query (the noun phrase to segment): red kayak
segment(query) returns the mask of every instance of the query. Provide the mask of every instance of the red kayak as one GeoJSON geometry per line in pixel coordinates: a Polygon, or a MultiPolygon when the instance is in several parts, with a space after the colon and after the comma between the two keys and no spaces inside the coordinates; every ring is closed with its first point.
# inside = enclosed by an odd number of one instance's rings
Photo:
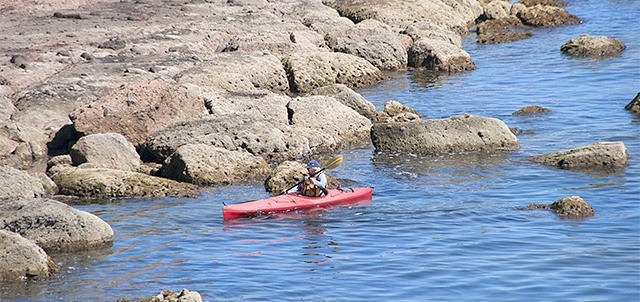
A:
{"type": "Polygon", "coordinates": [[[297,194],[288,194],[275,196],[268,198],[223,206],[223,219],[230,219],[263,215],[273,213],[286,212],[296,210],[305,210],[336,205],[357,203],[363,201],[368,201],[372,199],[372,187],[362,187],[364,188],[344,189],[331,189],[326,196],[318,197],[309,197],[297,194]]]}

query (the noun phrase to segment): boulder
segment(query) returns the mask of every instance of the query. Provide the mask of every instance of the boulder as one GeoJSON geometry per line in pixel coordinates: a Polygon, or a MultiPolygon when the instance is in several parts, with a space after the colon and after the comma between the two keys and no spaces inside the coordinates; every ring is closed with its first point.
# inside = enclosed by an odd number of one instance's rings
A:
{"type": "Polygon", "coordinates": [[[270,168],[264,159],[258,156],[253,155],[243,150],[239,151],[230,151],[223,148],[200,144],[188,144],[180,147],[175,151],[163,166],[160,171],[160,176],[183,182],[187,182],[202,186],[226,184],[240,184],[264,178],[270,170],[270,168]]]}
{"type": "Polygon", "coordinates": [[[624,170],[628,161],[628,152],[623,142],[599,142],[599,143],[588,145],[573,149],[547,154],[531,156],[530,160],[539,163],[558,167],[564,169],[574,170],[617,171],[624,170]]]}
{"type": "Polygon", "coordinates": [[[349,18],[357,23],[369,19],[374,19],[388,25],[392,31],[406,33],[413,39],[413,45],[408,51],[408,65],[412,67],[422,67],[436,70],[451,71],[469,70],[475,68],[467,52],[462,49],[459,40],[461,40],[460,35],[465,34],[477,18],[483,13],[483,9],[477,1],[464,0],[455,2],[438,0],[434,1],[414,1],[394,0],[374,1],[333,0],[324,2],[336,9],[340,14],[349,18]],[[417,24],[421,27],[429,27],[417,33],[410,34],[408,28],[417,24]],[[434,32],[446,38],[434,38],[434,32]]]}
{"type": "MultiPolygon", "coordinates": [[[[245,92],[257,89],[263,89],[278,93],[284,93],[289,91],[289,84],[286,73],[280,60],[276,57],[267,51],[253,52],[243,52],[238,51],[226,53],[214,53],[207,57],[205,61],[192,68],[182,71],[174,77],[178,83],[190,88],[196,86],[206,91],[213,90],[223,90],[245,92]]],[[[197,95],[197,88],[195,91],[197,95]]]]}
{"type": "MultiPolygon", "coordinates": [[[[289,102],[287,107],[289,114],[289,122],[296,134],[304,138],[307,142],[313,154],[329,153],[337,150],[346,149],[354,145],[360,145],[369,141],[370,131],[372,124],[370,120],[331,97],[323,96],[311,96],[309,97],[298,97],[289,102]]],[[[300,158],[297,156],[292,156],[288,158],[300,158]]]]}
{"type": "Polygon", "coordinates": [[[291,85],[291,91],[304,93],[320,87],[335,83],[344,84],[350,87],[361,87],[368,86],[383,80],[384,77],[380,70],[364,59],[359,57],[343,53],[322,52],[318,52],[294,53],[284,59],[284,63],[291,85]]]}
{"type": "Polygon", "coordinates": [[[411,47],[408,51],[408,65],[412,67],[420,67],[437,71],[447,71],[452,72],[466,70],[473,70],[475,66],[470,56],[462,47],[462,40],[460,34],[453,30],[426,22],[418,22],[408,25],[402,32],[413,39],[413,43],[411,47]]]}
{"type": "Polygon", "coordinates": [[[371,139],[377,151],[392,151],[409,152],[421,154],[440,154],[484,151],[488,152],[517,150],[520,146],[517,139],[504,122],[497,119],[471,115],[462,115],[443,119],[417,120],[395,123],[383,123],[375,124],[371,133],[371,139]]]}
{"type": "Polygon", "coordinates": [[[0,283],[5,284],[13,282],[21,282],[32,279],[42,279],[48,277],[59,269],[58,265],[37,245],[32,241],[12,232],[0,230],[0,283]]]}
{"type": "Polygon", "coordinates": [[[637,116],[640,117],[640,91],[625,107],[625,109],[630,111],[637,116]]]}
{"type": "Polygon", "coordinates": [[[322,95],[332,97],[339,101],[341,103],[345,105],[371,120],[375,120],[377,116],[376,109],[374,105],[359,94],[346,86],[342,84],[333,84],[314,89],[306,95],[322,95]]]}
{"type": "Polygon", "coordinates": [[[46,193],[42,183],[38,178],[31,175],[25,171],[8,166],[0,166],[0,198],[23,197],[41,197],[47,194],[46,193]]]}
{"type": "Polygon", "coordinates": [[[579,196],[568,196],[560,199],[549,205],[545,204],[531,204],[527,207],[530,209],[547,209],[552,210],[557,213],[560,218],[567,219],[582,219],[587,218],[592,216],[596,213],[591,206],[579,196]]]}
{"type": "Polygon", "coordinates": [[[487,3],[482,4],[483,8],[483,15],[480,17],[489,20],[494,20],[499,19],[506,18],[510,15],[511,5],[509,1],[501,0],[494,0],[487,3]]]}
{"type": "Polygon", "coordinates": [[[615,56],[620,54],[626,47],[624,43],[616,39],[603,36],[592,36],[584,34],[578,37],[574,37],[560,47],[561,52],[574,57],[583,57],[602,58],[615,56]]]}
{"type": "Polygon", "coordinates": [[[398,35],[384,28],[371,28],[362,26],[362,22],[355,26],[345,31],[340,35],[334,38],[335,40],[332,46],[334,51],[351,54],[365,59],[376,67],[382,70],[397,70],[407,68],[407,52],[398,35]]]}
{"type": "Polygon", "coordinates": [[[137,145],[144,141],[151,133],[167,125],[183,120],[205,115],[206,111],[203,100],[189,92],[186,88],[171,84],[159,79],[133,83],[113,90],[95,103],[77,108],[71,115],[75,130],[84,135],[113,132],[123,134],[132,144],[137,145]]]}
{"type": "Polygon", "coordinates": [[[537,4],[539,5],[532,6],[522,10],[517,13],[517,17],[526,25],[538,27],[555,27],[563,25],[579,24],[583,21],[576,16],[569,13],[562,8],[554,6],[543,5],[537,4]]]}
{"type": "Polygon", "coordinates": [[[109,225],[98,217],[90,213],[74,209],[70,206],[52,199],[42,198],[13,198],[1,200],[0,205],[0,228],[20,235],[35,242],[46,251],[78,251],[87,250],[113,242],[113,231],[109,225]]]}
{"type": "MultiPolygon", "coordinates": [[[[184,144],[203,144],[233,151],[244,150],[254,155],[263,157],[268,163],[277,162],[292,158],[307,157],[312,154],[333,151],[367,141],[371,124],[369,120],[333,98],[324,96],[314,96],[312,97],[297,97],[282,105],[279,100],[275,104],[254,99],[250,108],[240,113],[219,114],[173,125],[155,133],[141,147],[141,157],[147,161],[162,162],[184,144]]],[[[249,108],[250,104],[242,101],[233,105],[242,108],[249,108]]]]}
{"type": "Polygon", "coordinates": [[[475,65],[470,56],[465,50],[458,46],[442,40],[436,39],[421,38],[413,43],[412,47],[408,52],[408,65],[414,67],[420,67],[436,71],[456,72],[475,69],[475,65]]]}
{"type": "MultiPolygon", "coordinates": [[[[258,116],[251,112],[232,114],[221,114],[172,125],[157,132],[148,139],[141,147],[141,156],[146,161],[162,162],[170,156],[181,146],[188,144],[205,144],[210,146],[224,148],[231,151],[237,151],[243,149],[254,155],[261,156],[269,161],[277,159],[271,157],[285,157],[292,153],[301,153],[306,154],[310,152],[308,143],[303,138],[296,135],[291,127],[287,125],[286,121],[275,121],[258,116]]],[[[287,112],[284,106],[281,112],[287,112]]]]}
{"type": "Polygon", "coordinates": [[[141,164],[140,157],[136,151],[135,147],[122,135],[117,133],[101,133],[99,134],[90,134],[79,139],[71,148],[69,154],[74,166],[97,168],[102,168],[117,169],[127,171],[136,171],[141,164]]]}
{"type": "Polygon", "coordinates": [[[286,107],[291,97],[274,93],[264,90],[253,90],[244,92],[232,91],[211,91],[201,94],[205,99],[205,105],[212,116],[223,115],[231,115],[241,113],[254,116],[258,119],[263,119],[284,124],[288,123],[288,117],[286,107]]]}
{"type": "Polygon", "coordinates": [[[417,1],[395,0],[369,1],[346,0],[329,0],[323,2],[336,9],[340,14],[352,20],[357,23],[369,19],[375,19],[390,26],[394,31],[398,32],[404,30],[408,25],[418,22],[424,22],[436,25],[444,28],[451,29],[461,34],[466,33],[471,24],[483,13],[483,9],[477,1],[473,0],[450,1],[444,0],[417,1]]]}
{"type": "Polygon", "coordinates": [[[156,177],[141,173],[103,168],[58,168],[52,176],[53,181],[59,186],[59,194],[83,197],[100,198],[150,198],[173,197],[193,197],[197,195],[198,191],[197,186],[172,180],[156,177]]]}

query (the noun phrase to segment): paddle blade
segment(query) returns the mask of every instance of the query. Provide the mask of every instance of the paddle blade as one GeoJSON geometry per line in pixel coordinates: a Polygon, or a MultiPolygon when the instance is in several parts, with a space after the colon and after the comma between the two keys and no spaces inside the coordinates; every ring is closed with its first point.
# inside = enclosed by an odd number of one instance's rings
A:
{"type": "Polygon", "coordinates": [[[343,160],[343,155],[340,154],[340,155],[335,156],[334,158],[325,165],[325,169],[333,169],[342,164],[343,160]]]}

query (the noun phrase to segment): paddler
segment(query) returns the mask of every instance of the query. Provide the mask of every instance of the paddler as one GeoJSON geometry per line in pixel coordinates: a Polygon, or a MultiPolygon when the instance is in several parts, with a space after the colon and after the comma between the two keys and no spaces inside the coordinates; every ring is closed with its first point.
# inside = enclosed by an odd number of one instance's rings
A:
{"type": "Polygon", "coordinates": [[[300,184],[286,192],[287,194],[294,193],[298,193],[302,195],[313,197],[318,197],[324,195],[325,188],[327,183],[327,179],[318,161],[311,159],[305,167],[307,170],[308,174],[300,184]]]}

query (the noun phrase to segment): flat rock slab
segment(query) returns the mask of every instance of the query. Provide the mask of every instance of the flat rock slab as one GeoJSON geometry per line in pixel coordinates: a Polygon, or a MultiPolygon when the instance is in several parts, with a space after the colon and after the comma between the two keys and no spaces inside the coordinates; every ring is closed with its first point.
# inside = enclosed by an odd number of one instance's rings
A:
{"type": "Polygon", "coordinates": [[[376,150],[410,152],[420,154],[442,154],[481,151],[512,151],[520,148],[519,142],[509,129],[505,123],[497,119],[471,115],[452,116],[446,119],[414,120],[406,122],[392,123],[382,123],[374,125],[371,136],[376,150]]]}
{"type": "Polygon", "coordinates": [[[63,168],[52,176],[53,181],[58,185],[60,194],[95,198],[122,198],[126,197],[147,198],[174,197],[192,197],[197,195],[197,186],[172,180],[156,177],[141,173],[103,168],[63,168]]]}
{"type": "Polygon", "coordinates": [[[529,159],[535,162],[570,170],[604,170],[619,171],[624,170],[628,162],[628,152],[623,142],[600,142],[598,143],[577,148],[553,153],[533,156],[529,159]]]}

